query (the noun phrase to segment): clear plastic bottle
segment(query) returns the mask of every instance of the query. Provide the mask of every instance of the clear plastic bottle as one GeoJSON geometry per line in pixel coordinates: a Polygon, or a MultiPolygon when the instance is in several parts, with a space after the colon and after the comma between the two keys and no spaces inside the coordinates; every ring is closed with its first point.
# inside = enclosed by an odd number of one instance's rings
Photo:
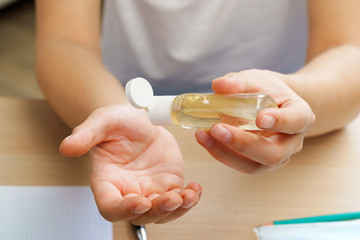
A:
{"type": "Polygon", "coordinates": [[[229,95],[198,93],[190,93],[177,96],[153,96],[153,91],[151,86],[144,78],[137,78],[130,81],[126,86],[126,94],[129,101],[134,107],[147,109],[150,121],[155,125],[175,125],[190,129],[208,129],[216,123],[221,122],[247,130],[257,130],[255,122],[257,114],[265,108],[278,108],[277,104],[270,96],[263,94],[243,94],[229,95]]]}

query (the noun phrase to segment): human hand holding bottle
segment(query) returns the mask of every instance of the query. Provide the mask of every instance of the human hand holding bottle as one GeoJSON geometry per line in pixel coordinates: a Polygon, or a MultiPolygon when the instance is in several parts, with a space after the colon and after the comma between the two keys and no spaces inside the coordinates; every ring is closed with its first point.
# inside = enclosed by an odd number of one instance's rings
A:
{"type": "Polygon", "coordinates": [[[112,221],[128,220],[133,223],[139,225],[155,222],[164,223],[175,219],[186,213],[199,201],[202,190],[200,184],[192,183],[184,188],[183,169],[183,158],[176,142],[171,134],[161,127],[155,127],[149,122],[145,111],[135,109],[126,104],[103,107],[96,110],[80,125],[74,129],[72,134],[63,141],[59,149],[65,156],[81,156],[91,149],[90,154],[92,160],[91,187],[100,212],[107,220],[112,221]]]}
{"type": "Polygon", "coordinates": [[[265,109],[259,113],[256,119],[256,124],[262,131],[245,131],[238,128],[223,123],[215,124],[209,131],[205,130],[197,130],[196,135],[197,141],[215,158],[226,165],[239,171],[254,174],[259,174],[273,170],[287,164],[291,156],[302,149],[303,141],[306,134],[315,121],[315,117],[310,106],[289,87],[282,79],[286,79],[286,75],[274,72],[263,70],[248,70],[237,73],[230,73],[213,81],[212,86],[215,93],[224,94],[251,93],[262,93],[273,97],[279,108],[269,108],[265,109]]]}

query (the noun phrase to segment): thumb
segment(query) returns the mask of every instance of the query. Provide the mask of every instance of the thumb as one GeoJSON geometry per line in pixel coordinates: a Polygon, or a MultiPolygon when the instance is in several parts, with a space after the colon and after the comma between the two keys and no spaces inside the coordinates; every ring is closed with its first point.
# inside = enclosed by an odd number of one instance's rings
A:
{"type": "Polygon", "coordinates": [[[87,119],[80,125],[75,128],[72,132],[72,134],[65,138],[60,145],[59,150],[64,156],[75,157],[81,156],[87,153],[90,149],[103,141],[104,137],[104,131],[105,127],[101,120],[94,117],[91,114],[88,119],[87,119]]]}

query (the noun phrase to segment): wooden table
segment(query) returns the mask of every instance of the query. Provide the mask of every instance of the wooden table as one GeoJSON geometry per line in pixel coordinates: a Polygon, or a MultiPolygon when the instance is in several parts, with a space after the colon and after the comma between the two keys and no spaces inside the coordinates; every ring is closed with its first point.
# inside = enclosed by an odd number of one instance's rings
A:
{"type": "MultiPolygon", "coordinates": [[[[149,239],[198,239],[256,240],[252,229],[257,225],[274,220],[360,210],[360,146],[359,142],[360,130],[360,116],[345,129],[324,136],[305,140],[303,151],[293,157],[289,165],[272,173],[261,176],[252,176],[240,173],[224,166],[209,156],[196,142],[191,131],[173,127],[169,129],[177,138],[185,159],[185,182],[195,181],[201,183],[204,189],[202,200],[197,207],[180,219],[164,225],[151,224],[147,226],[149,239]]],[[[46,101],[6,98],[0,96],[0,185],[89,185],[89,157],[74,159],[62,157],[58,151],[58,146],[63,138],[71,132],[57,117],[46,101]]],[[[114,224],[115,239],[135,239],[127,223],[123,222],[114,224]]]]}

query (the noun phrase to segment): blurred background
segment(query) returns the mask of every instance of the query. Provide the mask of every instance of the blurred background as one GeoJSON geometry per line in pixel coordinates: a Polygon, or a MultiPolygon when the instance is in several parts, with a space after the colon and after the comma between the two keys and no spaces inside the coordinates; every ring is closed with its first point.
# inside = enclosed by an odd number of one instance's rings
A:
{"type": "Polygon", "coordinates": [[[35,33],[35,13],[34,11],[35,5],[33,0],[0,0],[0,96],[5,96],[25,98],[38,99],[44,98],[42,93],[36,82],[34,67],[34,55],[35,33]]]}

